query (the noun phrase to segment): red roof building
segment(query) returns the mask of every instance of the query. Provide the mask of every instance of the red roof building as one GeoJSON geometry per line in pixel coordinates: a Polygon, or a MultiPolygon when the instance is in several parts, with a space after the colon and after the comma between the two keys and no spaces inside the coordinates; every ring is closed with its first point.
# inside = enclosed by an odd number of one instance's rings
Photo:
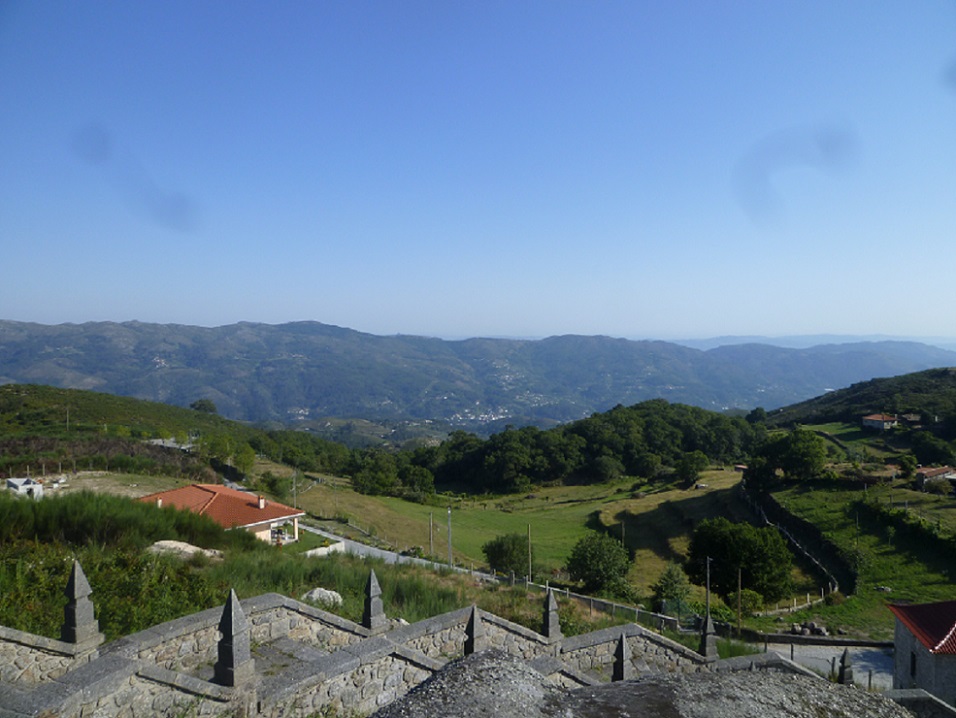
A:
{"type": "Polygon", "coordinates": [[[249,493],[214,484],[195,484],[181,488],[157,493],[142,497],[139,501],[155,503],[161,507],[171,506],[207,516],[226,529],[242,528],[252,532],[260,539],[270,542],[289,542],[298,540],[298,519],[306,514],[302,511],[249,493]],[[291,527],[291,533],[286,532],[291,527]]]}
{"type": "Polygon", "coordinates": [[[894,688],[921,688],[953,706],[956,701],[956,600],[935,603],[887,606],[897,619],[894,639],[895,655],[894,688]]]}
{"type": "Polygon", "coordinates": [[[864,428],[871,428],[884,431],[897,426],[898,421],[896,416],[884,414],[870,414],[862,418],[862,424],[864,428]]]}

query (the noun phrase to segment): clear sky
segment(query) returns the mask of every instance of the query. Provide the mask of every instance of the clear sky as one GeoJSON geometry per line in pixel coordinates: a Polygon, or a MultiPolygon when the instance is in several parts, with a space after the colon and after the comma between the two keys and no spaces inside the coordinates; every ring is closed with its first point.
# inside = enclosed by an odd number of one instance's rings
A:
{"type": "Polygon", "coordinates": [[[669,339],[735,334],[833,334],[956,335],[956,3],[951,0],[541,1],[433,0],[235,2],[3,0],[0,17],[0,318],[47,323],[135,320],[205,325],[314,320],[379,334],[536,337],[569,333],[669,339]]]}

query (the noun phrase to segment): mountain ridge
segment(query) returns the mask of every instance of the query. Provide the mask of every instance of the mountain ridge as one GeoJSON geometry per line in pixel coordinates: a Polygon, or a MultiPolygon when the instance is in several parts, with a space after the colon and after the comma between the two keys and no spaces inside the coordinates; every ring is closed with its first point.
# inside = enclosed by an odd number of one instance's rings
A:
{"type": "Polygon", "coordinates": [[[956,353],[916,342],[862,342],[795,349],[759,344],[736,344],[703,350],[658,340],[633,340],[602,336],[565,335],[535,339],[474,338],[450,340],[414,335],[376,335],[310,320],[276,325],[245,321],[219,327],[133,322],[92,322],[54,325],[0,320],[0,383],[39,383],[66,388],[90,389],[185,406],[202,397],[213,399],[223,415],[242,420],[291,422],[326,417],[444,421],[455,425],[492,427],[506,423],[548,425],[569,421],[615,406],[657,397],[717,410],[788,405],[866,379],[956,365],[956,353]]]}

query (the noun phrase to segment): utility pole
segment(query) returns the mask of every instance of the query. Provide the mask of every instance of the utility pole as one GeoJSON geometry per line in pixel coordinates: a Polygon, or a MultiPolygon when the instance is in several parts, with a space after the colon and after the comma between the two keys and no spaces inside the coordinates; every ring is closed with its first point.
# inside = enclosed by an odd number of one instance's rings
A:
{"type": "Polygon", "coordinates": [[[433,512],[429,512],[429,557],[434,558],[433,528],[433,512]]]}
{"type": "Polygon", "coordinates": [[[741,612],[742,614],[741,606],[742,602],[741,598],[742,582],[742,567],[738,566],[738,580],[737,603],[737,617],[738,639],[741,634],[741,612]]]}
{"type": "Polygon", "coordinates": [[[706,589],[705,618],[710,618],[710,564],[712,560],[711,557],[707,556],[706,561],[706,589]]]}
{"type": "Polygon", "coordinates": [[[451,506],[449,505],[447,510],[448,524],[448,559],[449,567],[452,568],[453,566],[452,547],[452,538],[451,515],[451,506]]]}
{"type": "Polygon", "coordinates": [[[531,536],[531,525],[529,522],[528,527],[528,538],[527,542],[528,546],[528,578],[529,582],[533,580],[532,573],[532,559],[531,536]]]}

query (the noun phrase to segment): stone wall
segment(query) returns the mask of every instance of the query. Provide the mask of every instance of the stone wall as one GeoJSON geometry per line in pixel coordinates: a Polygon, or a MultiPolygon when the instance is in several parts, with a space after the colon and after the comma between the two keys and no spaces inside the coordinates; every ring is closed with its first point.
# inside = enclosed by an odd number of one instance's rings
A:
{"type": "MultiPolygon", "coordinates": [[[[9,670],[0,681],[0,718],[24,718],[46,712],[64,718],[144,718],[155,715],[301,717],[328,712],[367,714],[397,699],[467,651],[497,648],[525,660],[553,684],[571,689],[610,680],[612,676],[730,669],[731,663],[710,660],[635,623],[569,638],[542,635],[477,608],[464,609],[389,630],[374,630],[274,593],[238,602],[233,594],[225,609],[203,611],[112,642],[84,659],[69,656],[71,645],[0,629],[0,656],[10,655],[16,667],[18,650],[29,656],[50,653],[49,665],[26,676],[25,669],[9,670]],[[236,661],[227,671],[220,671],[227,642],[236,661]],[[216,684],[215,676],[233,676],[235,685],[216,684]]],[[[791,665],[775,656],[735,664],[732,669],[792,670],[791,665]]],[[[552,612],[547,619],[556,625],[552,612]]]]}
{"type": "Polygon", "coordinates": [[[669,639],[635,624],[629,624],[622,627],[611,628],[565,639],[560,647],[560,660],[579,671],[592,674],[602,681],[610,681],[615,652],[622,633],[626,636],[633,671],[637,673],[647,672],[660,673],[680,672],[690,673],[708,669],[710,662],[697,653],[669,639]]]}
{"type": "Polygon", "coordinates": [[[73,644],[55,640],[0,626],[0,683],[23,684],[32,685],[54,679],[96,656],[95,652],[78,652],[73,644]]]}

